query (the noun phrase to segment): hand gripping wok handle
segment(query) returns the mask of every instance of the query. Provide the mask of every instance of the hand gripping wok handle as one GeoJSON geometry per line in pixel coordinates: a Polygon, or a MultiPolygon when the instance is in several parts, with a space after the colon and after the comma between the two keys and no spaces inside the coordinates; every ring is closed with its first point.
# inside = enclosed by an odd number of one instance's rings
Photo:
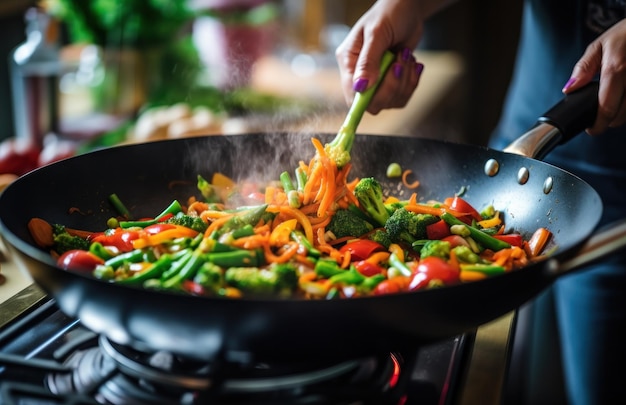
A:
{"type": "Polygon", "coordinates": [[[504,149],[505,152],[514,153],[533,158],[541,159],[557,146],[566,142],[593,125],[597,114],[598,106],[598,93],[599,83],[595,81],[566,96],[538,119],[536,125],[504,149]]]}

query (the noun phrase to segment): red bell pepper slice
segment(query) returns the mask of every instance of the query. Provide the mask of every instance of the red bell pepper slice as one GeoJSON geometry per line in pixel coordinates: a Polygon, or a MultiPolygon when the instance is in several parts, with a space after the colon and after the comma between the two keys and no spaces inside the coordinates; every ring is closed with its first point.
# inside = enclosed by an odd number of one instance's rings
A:
{"type": "Polygon", "coordinates": [[[358,261],[367,259],[372,253],[385,250],[384,246],[374,241],[367,239],[361,239],[349,242],[340,248],[339,250],[341,253],[345,253],[349,251],[351,255],[352,261],[358,261]]]}
{"type": "Polygon", "coordinates": [[[446,199],[445,202],[446,205],[449,205],[450,208],[456,211],[466,213],[472,218],[477,221],[481,221],[483,219],[478,211],[469,203],[465,200],[460,197],[456,196],[455,197],[446,199]]]}
{"type": "Polygon", "coordinates": [[[523,244],[523,239],[521,234],[517,234],[513,233],[515,234],[509,234],[493,235],[493,237],[497,239],[508,243],[513,246],[521,247],[523,244]]]}
{"type": "Polygon", "coordinates": [[[426,231],[428,239],[433,240],[439,240],[444,238],[450,235],[450,227],[445,221],[441,220],[432,224],[431,224],[426,227],[426,231]]]}
{"type": "Polygon", "coordinates": [[[365,276],[370,277],[379,274],[381,274],[385,271],[382,267],[376,264],[368,262],[367,260],[361,260],[353,263],[358,272],[365,276]]]}

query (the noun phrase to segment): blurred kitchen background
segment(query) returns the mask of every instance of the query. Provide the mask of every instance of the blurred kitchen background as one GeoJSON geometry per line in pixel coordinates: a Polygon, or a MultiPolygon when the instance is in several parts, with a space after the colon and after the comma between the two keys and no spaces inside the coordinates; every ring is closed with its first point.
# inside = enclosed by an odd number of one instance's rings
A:
{"type": "MultiPolygon", "coordinates": [[[[34,167],[70,155],[114,144],[195,135],[266,131],[336,132],[347,110],[341,91],[333,51],[350,27],[373,2],[361,0],[47,0],[1,0],[0,5],[0,116],[0,173],[21,174],[34,167]]],[[[511,73],[518,32],[522,0],[461,0],[430,20],[415,57],[426,65],[417,93],[406,108],[364,117],[360,132],[438,138],[462,142],[484,144],[495,125],[511,73]]]]}

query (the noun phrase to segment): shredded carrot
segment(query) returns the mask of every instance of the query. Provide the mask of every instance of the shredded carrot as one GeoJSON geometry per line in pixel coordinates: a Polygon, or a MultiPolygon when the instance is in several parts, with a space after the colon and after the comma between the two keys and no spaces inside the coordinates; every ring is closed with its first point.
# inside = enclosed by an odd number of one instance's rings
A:
{"type": "Polygon", "coordinates": [[[453,249],[451,249],[450,252],[450,256],[449,263],[454,267],[458,269],[460,269],[459,262],[456,253],[457,252],[453,249]]]}
{"type": "Polygon", "coordinates": [[[315,232],[318,228],[324,228],[329,224],[332,219],[332,217],[330,216],[326,216],[328,217],[321,219],[317,219],[314,223],[313,221],[311,222],[312,228],[315,232]]]}
{"type": "Polygon", "coordinates": [[[204,233],[205,237],[209,236],[234,216],[234,214],[229,215],[225,216],[218,218],[217,218],[212,222],[209,225],[204,233]]]}
{"type": "Polygon", "coordinates": [[[408,203],[404,208],[408,211],[419,214],[428,214],[436,216],[440,216],[444,213],[448,213],[456,217],[463,217],[469,214],[453,210],[449,208],[445,207],[437,207],[424,204],[416,204],[408,203]]]}
{"type": "Polygon", "coordinates": [[[238,238],[231,242],[233,246],[245,249],[256,249],[264,246],[269,243],[267,235],[255,234],[256,235],[247,236],[238,238]]]}
{"type": "Polygon", "coordinates": [[[353,240],[357,237],[353,236],[346,236],[344,237],[338,238],[328,242],[327,243],[332,246],[336,245],[341,244],[348,241],[353,240]]]}
{"type": "Polygon", "coordinates": [[[284,249],[281,253],[277,255],[273,253],[270,247],[269,242],[264,244],[263,247],[265,258],[268,262],[273,263],[284,263],[290,260],[297,252],[299,245],[295,242],[292,241],[287,244],[288,248],[284,249]]]}
{"type": "Polygon", "coordinates": [[[200,201],[195,201],[188,206],[187,210],[187,214],[192,214],[192,213],[197,215],[203,212],[208,210],[208,204],[204,202],[200,201]]]}
{"type": "Polygon", "coordinates": [[[413,189],[419,187],[420,183],[418,180],[416,180],[410,183],[408,181],[408,177],[412,174],[412,170],[408,169],[404,170],[401,177],[403,185],[408,188],[413,189]]]}

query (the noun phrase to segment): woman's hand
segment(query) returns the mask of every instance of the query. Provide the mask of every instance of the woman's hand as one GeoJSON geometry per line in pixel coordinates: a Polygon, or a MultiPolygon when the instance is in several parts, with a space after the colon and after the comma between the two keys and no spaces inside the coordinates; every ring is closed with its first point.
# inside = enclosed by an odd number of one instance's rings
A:
{"type": "Polygon", "coordinates": [[[351,103],[355,93],[363,91],[376,82],[379,72],[380,59],[386,50],[391,50],[397,53],[397,59],[392,66],[369,104],[368,112],[375,114],[386,108],[397,108],[405,106],[416,88],[424,65],[415,60],[413,52],[422,36],[424,19],[431,14],[446,2],[442,1],[396,0],[379,0],[357,21],[346,38],[336,51],[336,56],[339,66],[342,87],[347,103],[351,103]]]}
{"type": "Polygon", "coordinates": [[[575,65],[571,77],[562,91],[566,94],[576,90],[590,82],[596,74],[600,73],[599,91],[598,95],[599,107],[596,120],[593,126],[586,131],[592,135],[598,135],[610,127],[617,127],[626,123],[626,19],[615,24],[589,45],[583,55],[575,65]]]}

